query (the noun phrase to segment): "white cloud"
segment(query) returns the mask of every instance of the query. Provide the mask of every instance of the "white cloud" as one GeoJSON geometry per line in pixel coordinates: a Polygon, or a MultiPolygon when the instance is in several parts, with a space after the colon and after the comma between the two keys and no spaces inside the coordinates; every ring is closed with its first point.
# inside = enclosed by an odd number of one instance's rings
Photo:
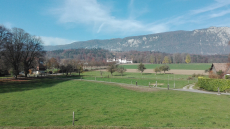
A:
{"type": "Polygon", "coordinates": [[[65,0],[61,6],[56,8],[52,10],[52,14],[54,14],[58,19],[59,23],[67,24],[71,23],[76,24],[83,25],[91,29],[95,33],[108,33],[117,32],[124,35],[130,35],[141,32],[148,33],[158,33],[168,31],[172,28],[174,28],[178,26],[192,23],[195,26],[203,24],[203,26],[207,26],[207,22],[214,25],[218,25],[216,20],[210,21],[210,19],[217,17],[223,16],[230,13],[230,10],[223,10],[230,5],[230,0],[216,0],[205,7],[194,10],[188,10],[188,12],[183,15],[177,16],[172,16],[172,17],[156,21],[152,21],[151,23],[145,23],[141,21],[135,19],[147,12],[148,12],[148,8],[144,8],[140,10],[134,7],[134,0],[130,0],[129,5],[128,3],[127,7],[129,11],[129,16],[123,19],[115,17],[111,14],[112,8],[106,6],[96,0],[65,0]]]}
{"type": "Polygon", "coordinates": [[[228,5],[230,4],[230,1],[228,0],[215,0],[216,2],[210,5],[203,8],[198,9],[196,10],[192,10],[192,14],[197,14],[206,12],[214,10],[228,5]]]}
{"type": "Polygon", "coordinates": [[[229,10],[225,10],[218,13],[211,14],[210,17],[213,18],[223,16],[230,13],[230,8],[229,10]]]}
{"type": "Polygon", "coordinates": [[[219,26],[224,23],[222,22],[224,18],[221,20],[215,19],[214,21],[214,18],[220,17],[230,13],[230,10],[225,8],[228,7],[230,5],[230,1],[228,0],[215,0],[215,2],[211,3],[208,5],[203,7],[196,10],[190,10],[190,12],[181,16],[176,17],[169,20],[165,23],[169,25],[169,26],[176,25],[187,24],[191,23],[195,26],[199,25],[206,27],[208,27],[208,25],[215,26],[219,26]]]}
{"type": "Polygon", "coordinates": [[[41,38],[43,41],[45,46],[52,45],[50,46],[57,45],[61,45],[68,44],[76,41],[72,40],[66,39],[55,37],[49,37],[41,36],[41,38]]]}
{"type": "MultiPolygon", "coordinates": [[[[65,0],[63,6],[52,10],[52,13],[56,15],[58,18],[60,23],[70,23],[83,24],[89,27],[93,28],[97,28],[95,32],[99,33],[102,32],[121,32],[126,34],[128,33],[143,32],[147,32],[151,33],[167,31],[168,30],[167,25],[162,24],[148,24],[135,20],[132,18],[123,19],[119,19],[115,17],[110,14],[111,10],[111,9],[97,2],[97,0],[65,0]],[[161,30],[157,30],[152,28],[161,28],[161,30]]],[[[132,8],[131,5],[132,7],[133,0],[131,0],[129,7],[132,8]]],[[[132,9],[130,13],[130,15],[134,15],[132,9]]],[[[141,11],[142,15],[146,11],[142,12],[141,11]]],[[[133,17],[135,16],[130,16],[133,17]]]]}

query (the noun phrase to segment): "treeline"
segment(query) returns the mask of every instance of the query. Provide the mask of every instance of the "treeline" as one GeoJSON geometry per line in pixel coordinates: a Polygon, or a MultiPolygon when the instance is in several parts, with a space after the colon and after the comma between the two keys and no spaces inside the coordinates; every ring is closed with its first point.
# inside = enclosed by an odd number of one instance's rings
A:
{"type": "MultiPolygon", "coordinates": [[[[129,59],[133,59],[134,64],[135,63],[151,63],[160,64],[164,62],[165,57],[167,57],[169,61],[169,63],[185,63],[186,57],[189,54],[185,53],[177,53],[171,54],[159,52],[143,51],[138,51],[118,52],[114,52],[98,48],[100,49],[77,49],[61,50],[49,51],[45,54],[47,58],[51,58],[53,57],[59,60],[64,59],[74,59],[83,61],[87,62],[96,61],[101,61],[106,62],[107,57],[108,58],[120,58],[118,57],[129,59]]],[[[224,63],[228,62],[228,55],[202,55],[190,54],[191,59],[190,63],[224,63]]]]}

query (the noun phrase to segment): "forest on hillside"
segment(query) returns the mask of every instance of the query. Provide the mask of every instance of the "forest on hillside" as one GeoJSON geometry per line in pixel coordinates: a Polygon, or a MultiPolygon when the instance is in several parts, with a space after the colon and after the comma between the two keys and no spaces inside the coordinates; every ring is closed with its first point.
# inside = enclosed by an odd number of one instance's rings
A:
{"type": "MultiPolygon", "coordinates": [[[[133,59],[134,64],[135,63],[141,63],[139,62],[146,63],[152,63],[161,64],[166,56],[169,58],[170,63],[185,63],[186,57],[189,53],[176,53],[172,54],[159,52],[147,51],[127,51],[123,52],[121,51],[119,52],[111,51],[99,48],[98,49],[94,48],[95,49],[75,49],[61,50],[47,51],[46,54],[46,58],[56,58],[57,60],[66,59],[75,59],[75,60],[88,62],[95,61],[101,61],[105,62],[108,58],[120,58],[133,59]]],[[[191,63],[224,63],[228,62],[228,55],[208,55],[190,54],[191,60],[190,64],[191,63]]]]}

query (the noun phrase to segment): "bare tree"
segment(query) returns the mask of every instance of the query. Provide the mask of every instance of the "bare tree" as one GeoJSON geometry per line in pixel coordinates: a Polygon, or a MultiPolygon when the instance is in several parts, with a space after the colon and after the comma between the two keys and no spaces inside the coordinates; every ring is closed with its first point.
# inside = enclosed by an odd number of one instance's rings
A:
{"type": "Polygon", "coordinates": [[[9,30],[3,26],[0,26],[0,53],[2,51],[3,45],[4,43],[8,42],[12,35],[13,34],[9,31],[11,30],[9,30]]]}
{"type": "Polygon", "coordinates": [[[24,30],[17,28],[13,28],[12,33],[12,37],[10,38],[8,42],[3,44],[3,55],[6,63],[12,67],[14,76],[15,76],[15,79],[17,79],[17,76],[19,72],[20,65],[23,55],[23,45],[25,41],[25,35],[24,30]]]}
{"type": "Polygon", "coordinates": [[[5,43],[9,42],[10,39],[12,35],[13,34],[9,31],[11,30],[9,30],[3,26],[0,26],[0,65],[1,63],[0,68],[0,74],[5,73],[4,70],[5,72],[8,68],[7,66],[9,65],[4,65],[5,63],[4,64],[3,49],[4,51],[3,47],[5,43]]]}
{"type": "Polygon", "coordinates": [[[45,52],[43,50],[42,41],[39,37],[33,36],[29,36],[31,35],[26,34],[25,39],[26,37],[26,41],[23,46],[23,52],[22,57],[24,69],[25,77],[27,77],[27,75],[29,71],[29,70],[32,66],[32,64],[36,57],[37,58],[41,57],[43,56],[45,52]]]}

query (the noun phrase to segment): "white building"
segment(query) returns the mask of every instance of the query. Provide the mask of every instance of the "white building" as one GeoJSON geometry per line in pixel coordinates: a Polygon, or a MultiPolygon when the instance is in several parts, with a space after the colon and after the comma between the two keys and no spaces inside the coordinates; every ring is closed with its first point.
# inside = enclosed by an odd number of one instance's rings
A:
{"type": "Polygon", "coordinates": [[[112,59],[108,59],[107,57],[107,62],[115,62],[121,64],[133,63],[133,59],[126,59],[126,57],[122,59],[121,57],[118,59],[116,59],[115,57],[112,59]]]}

